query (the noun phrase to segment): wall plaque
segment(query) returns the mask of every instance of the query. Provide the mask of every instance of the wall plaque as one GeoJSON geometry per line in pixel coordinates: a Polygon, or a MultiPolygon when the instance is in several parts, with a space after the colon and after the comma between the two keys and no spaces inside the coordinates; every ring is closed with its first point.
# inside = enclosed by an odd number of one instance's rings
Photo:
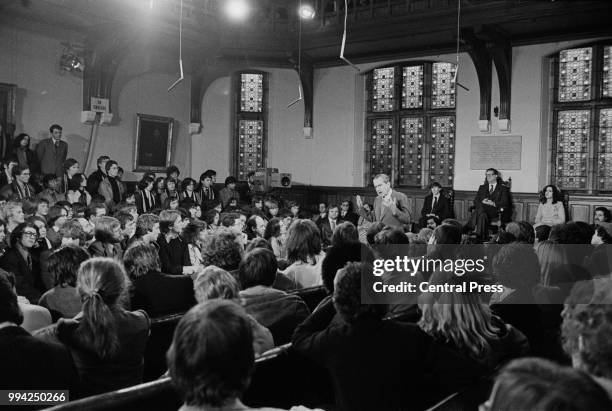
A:
{"type": "Polygon", "coordinates": [[[499,170],[521,170],[521,164],[522,136],[512,135],[506,135],[502,136],[471,136],[471,146],[470,169],[475,170],[485,170],[489,168],[495,168],[499,170]]]}

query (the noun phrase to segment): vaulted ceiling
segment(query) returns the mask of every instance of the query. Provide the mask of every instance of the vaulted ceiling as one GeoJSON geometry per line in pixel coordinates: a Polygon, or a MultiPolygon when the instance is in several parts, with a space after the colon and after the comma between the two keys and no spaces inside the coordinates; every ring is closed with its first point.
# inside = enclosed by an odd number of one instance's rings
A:
{"type": "MultiPolygon", "coordinates": [[[[252,10],[248,20],[238,23],[227,20],[223,13],[223,0],[183,0],[183,54],[188,61],[201,63],[211,59],[245,60],[267,65],[292,66],[300,49],[302,57],[317,66],[344,64],[339,58],[345,13],[343,0],[314,0],[317,15],[313,20],[300,22],[297,16],[298,0],[251,0],[252,10]]],[[[176,55],[178,48],[178,31],[181,0],[0,0],[0,25],[18,24],[22,28],[32,27],[70,30],[84,35],[88,47],[102,41],[113,42],[118,36],[129,37],[133,41],[153,42],[160,48],[176,55]]],[[[457,27],[458,0],[348,0],[346,56],[356,62],[404,56],[419,56],[455,50],[457,27]]],[[[561,0],[461,0],[461,29],[478,33],[491,30],[507,39],[512,45],[612,35],[612,0],[581,1],[561,0]]]]}

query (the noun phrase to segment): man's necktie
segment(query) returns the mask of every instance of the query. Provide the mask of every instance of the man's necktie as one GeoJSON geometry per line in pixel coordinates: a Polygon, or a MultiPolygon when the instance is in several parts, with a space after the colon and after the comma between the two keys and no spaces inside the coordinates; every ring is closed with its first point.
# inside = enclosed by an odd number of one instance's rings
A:
{"type": "Polygon", "coordinates": [[[492,194],[494,190],[494,186],[492,185],[490,185],[489,195],[490,194],[492,194]]]}
{"type": "Polygon", "coordinates": [[[433,212],[436,209],[438,201],[438,197],[434,197],[434,199],[431,211],[433,212]]]}

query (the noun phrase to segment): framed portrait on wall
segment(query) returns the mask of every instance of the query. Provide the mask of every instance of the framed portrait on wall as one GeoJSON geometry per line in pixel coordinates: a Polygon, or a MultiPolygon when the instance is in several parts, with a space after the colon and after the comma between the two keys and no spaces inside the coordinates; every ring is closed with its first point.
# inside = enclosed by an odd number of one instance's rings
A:
{"type": "Polygon", "coordinates": [[[164,117],[137,113],[136,133],[134,155],[134,164],[133,169],[137,172],[165,172],[166,168],[170,166],[172,144],[173,126],[174,119],[169,117],[164,117]]]}

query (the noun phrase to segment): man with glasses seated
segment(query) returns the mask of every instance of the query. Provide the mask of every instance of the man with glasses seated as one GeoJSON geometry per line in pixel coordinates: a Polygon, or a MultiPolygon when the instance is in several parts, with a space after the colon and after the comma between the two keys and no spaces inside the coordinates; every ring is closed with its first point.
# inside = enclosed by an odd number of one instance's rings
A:
{"type": "Polygon", "coordinates": [[[0,193],[0,197],[7,200],[21,201],[26,198],[34,197],[36,193],[35,189],[29,184],[31,173],[29,168],[17,166],[13,168],[12,172],[13,174],[13,182],[10,184],[3,187],[0,193]]]}
{"type": "Polygon", "coordinates": [[[469,221],[466,225],[466,228],[474,230],[480,238],[485,238],[491,221],[501,216],[503,224],[509,214],[504,212],[510,210],[511,204],[510,195],[508,187],[504,185],[498,171],[493,168],[488,168],[485,174],[486,178],[484,184],[480,185],[476,196],[474,200],[474,206],[475,208],[469,221]]]}

